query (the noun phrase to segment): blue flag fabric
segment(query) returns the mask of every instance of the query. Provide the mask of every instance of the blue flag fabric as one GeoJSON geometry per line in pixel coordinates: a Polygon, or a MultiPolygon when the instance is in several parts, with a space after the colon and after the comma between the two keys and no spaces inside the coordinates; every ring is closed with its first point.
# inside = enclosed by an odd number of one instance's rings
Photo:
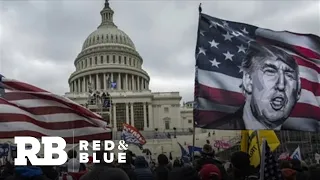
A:
{"type": "Polygon", "coordinates": [[[201,153],[202,152],[202,148],[200,147],[192,146],[188,146],[189,154],[192,154],[194,152],[200,152],[201,153]]]}
{"type": "Polygon", "coordinates": [[[0,97],[3,97],[5,93],[4,84],[3,86],[2,80],[4,76],[0,74],[0,97]]]}
{"type": "Polygon", "coordinates": [[[189,153],[184,149],[182,145],[178,142],[178,144],[181,150],[181,157],[188,156],[189,156],[189,153]]]}

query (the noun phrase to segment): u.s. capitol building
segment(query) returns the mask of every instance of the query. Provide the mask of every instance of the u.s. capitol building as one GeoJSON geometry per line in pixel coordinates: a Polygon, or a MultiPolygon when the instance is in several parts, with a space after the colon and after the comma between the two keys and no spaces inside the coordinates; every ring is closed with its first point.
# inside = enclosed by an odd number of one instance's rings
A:
{"type": "Polygon", "coordinates": [[[154,134],[154,131],[162,132],[174,131],[179,134],[190,134],[193,127],[193,117],[192,102],[181,105],[181,97],[178,92],[152,92],[149,88],[150,77],[146,71],[142,69],[143,59],[137,51],[133,42],[127,34],[118,28],[113,20],[114,12],[111,8],[107,0],[104,7],[100,13],[102,18],[101,23],[96,30],[89,35],[84,42],[81,51],[76,58],[74,62],[76,69],[71,75],[69,79],[70,92],[66,93],[66,97],[80,104],[85,105],[91,110],[102,115],[111,125],[114,131],[121,131],[123,123],[131,124],[143,133],[148,138],[154,134]],[[110,109],[101,107],[101,104],[91,104],[88,96],[90,89],[93,89],[93,93],[97,91],[100,93],[109,93],[112,99],[112,105],[110,109]]]}

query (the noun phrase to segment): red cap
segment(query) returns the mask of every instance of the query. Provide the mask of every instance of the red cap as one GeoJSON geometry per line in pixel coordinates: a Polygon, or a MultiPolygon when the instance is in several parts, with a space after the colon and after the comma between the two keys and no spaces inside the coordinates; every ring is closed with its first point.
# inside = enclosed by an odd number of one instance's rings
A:
{"type": "Polygon", "coordinates": [[[94,157],[90,156],[87,158],[89,159],[88,163],[93,163],[93,158],[94,157]]]}
{"type": "Polygon", "coordinates": [[[217,175],[219,179],[220,180],[221,180],[222,176],[221,178],[221,173],[218,167],[212,164],[207,164],[203,166],[200,171],[199,174],[202,180],[211,180],[212,175],[217,175]]]}

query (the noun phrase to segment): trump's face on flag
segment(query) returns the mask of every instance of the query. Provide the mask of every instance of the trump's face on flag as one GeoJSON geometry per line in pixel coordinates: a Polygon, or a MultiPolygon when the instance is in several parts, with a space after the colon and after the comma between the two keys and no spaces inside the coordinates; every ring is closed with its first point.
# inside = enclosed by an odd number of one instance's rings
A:
{"type": "Polygon", "coordinates": [[[249,119],[256,120],[261,123],[262,127],[257,127],[257,129],[261,128],[274,129],[282,125],[289,116],[295,104],[299,100],[301,89],[298,66],[294,58],[282,50],[269,46],[260,46],[255,43],[244,60],[243,63],[244,74],[243,79],[243,86],[246,98],[245,112],[244,120],[249,119]]]}

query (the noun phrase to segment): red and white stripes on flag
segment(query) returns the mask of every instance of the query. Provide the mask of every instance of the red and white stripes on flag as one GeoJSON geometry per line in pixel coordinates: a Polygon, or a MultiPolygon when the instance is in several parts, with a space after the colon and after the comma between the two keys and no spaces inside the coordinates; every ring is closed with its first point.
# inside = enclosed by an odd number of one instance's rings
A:
{"type": "Polygon", "coordinates": [[[32,136],[38,138],[42,136],[59,136],[64,138],[69,143],[76,143],[80,140],[86,140],[90,141],[95,140],[104,140],[111,139],[112,136],[111,129],[107,127],[107,123],[100,116],[64,97],[56,95],[44,90],[26,83],[3,78],[2,82],[5,89],[5,93],[3,97],[0,97],[0,138],[12,138],[16,136],[32,136]]]}
{"type": "MultiPolygon", "coordinates": [[[[291,113],[289,119],[292,121],[302,121],[316,123],[320,124],[320,38],[314,35],[298,34],[285,31],[277,32],[260,28],[257,28],[255,33],[258,41],[259,40],[275,44],[290,54],[293,55],[299,67],[299,71],[302,89],[301,96],[291,113]]],[[[242,91],[238,86],[242,83],[242,79],[215,72],[198,69],[197,72],[199,87],[203,92],[206,92],[206,98],[198,98],[199,104],[206,105],[206,107],[213,107],[209,110],[198,110],[198,119],[207,119],[203,117],[211,117],[210,120],[214,121],[227,116],[228,114],[235,113],[241,105],[243,105],[245,98],[242,91]]],[[[203,122],[203,124],[209,123],[211,122],[203,122]]]]}

